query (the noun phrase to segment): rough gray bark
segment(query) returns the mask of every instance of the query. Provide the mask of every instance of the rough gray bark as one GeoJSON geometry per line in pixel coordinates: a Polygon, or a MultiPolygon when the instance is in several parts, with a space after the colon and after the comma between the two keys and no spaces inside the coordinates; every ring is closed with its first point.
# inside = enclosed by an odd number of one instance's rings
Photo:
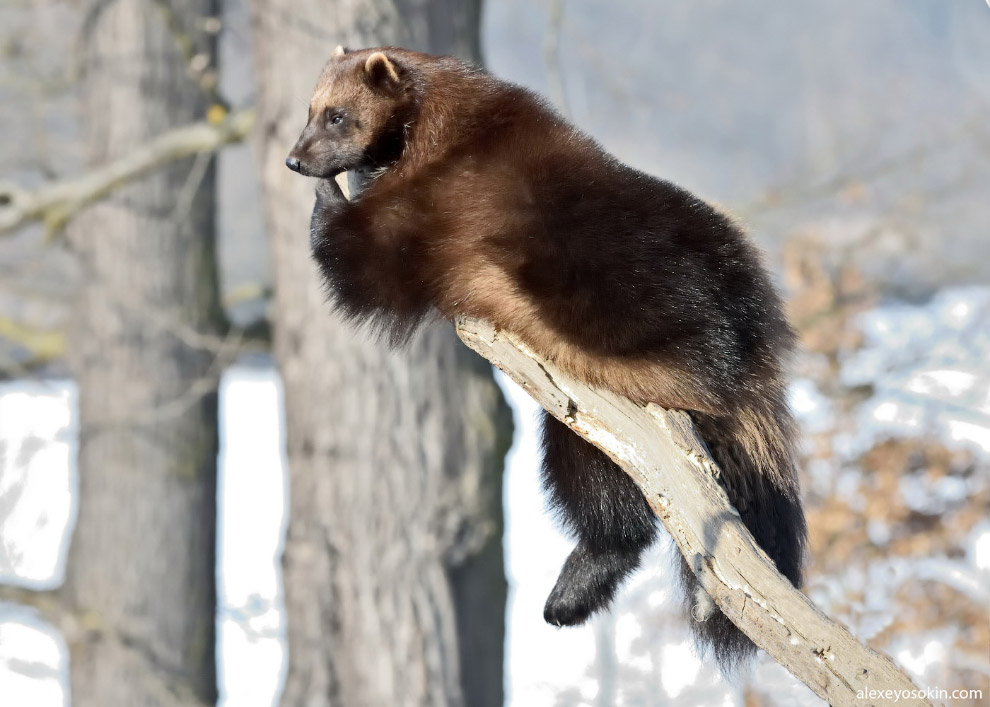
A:
{"type": "Polygon", "coordinates": [[[256,145],[261,161],[275,278],[275,348],[285,388],[291,496],[289,525],[283,561],[288,619],[289,669],[283,699],[284,705],[501,705],[505,583],[502,554],[501,468],[512,430],[508,409],[492,379],[490,367],[459,344],[449,326],[433,326],[403,352],[389,354],[381,344],[358,335],[331,312],[309,256],[308,223],[314,200],[314,184],[285,169],[284,158],[304,125],[308,101],[320,70],[337,44],[353,47],[395,44],[477,58],[479,2],[355,0],[285,4],[276,0],[256,0],[253,6],[258,105],[256,145]]]}
{"type": "Polygon", "coordinates": [[[465,317],[457,322],[457,334],[471,347],[504,371],[555,417],[608,454],[634,480],[711,597],[724,613],[759,646],[831,705],[843,706],[884,704],[884,699],[868,696],[891,689],[905,705],[929,705],[923,694],[887,657],[858,642],[846,628],[830,620],[781,574],[750,534],[715,478],[720,474],[685,412],[665,410],[653,404],[643,407],[607,391],[596,390],[576,380],[536,354],[510,333],[495,330],[488,322],[465,317]]]}
{"type": "MultiPolygon", "coordinates": [[[[80,214],[69,227],[69,244],[79,258],[80,284],[69,342],[69,364],[79,387],[79,509],[61,601],[66,614],[76,617],[65,636],[70,647],[72,704],[76,706],[212,704],[215,700],[215,496],[217,443],[215,357],[201,345],[219,331],[221,319],[214,254],[212,157],[185,159],[137,180],[80,214]]],[[[140,148],[153,137],[203,117],[207,106],[203,91],[191,77],[175,32],[184,32],[194,51],[212,53],[212,40],[197,29],[202,17],[214,14],[214,0],[172,0],[171,28],[155,4],[139,0],[96,3],[90,35],[84,40],[86,77],[82,90],[88,161],[98,166],[140,148]]]]}

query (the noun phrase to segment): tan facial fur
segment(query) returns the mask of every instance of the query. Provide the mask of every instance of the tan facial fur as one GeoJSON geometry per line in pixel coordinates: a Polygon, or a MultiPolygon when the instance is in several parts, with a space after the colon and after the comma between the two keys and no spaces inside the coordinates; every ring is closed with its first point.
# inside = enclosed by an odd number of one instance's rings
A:
{"type": "Polygon", "coordinates": [[[322,72],[310,102],[307,125],[289,156],[299,160],[299,171],[309,176],[325,177],[376,162],[377,155],[372,152],[383,142],[382,138],[387,130],[393,130],[407,98],[401,68],[382,52],[357,51],[349,52],[339,46],[322,72]],[[342,116],[339,125],[333,122],[335,116],[342,116]]]}

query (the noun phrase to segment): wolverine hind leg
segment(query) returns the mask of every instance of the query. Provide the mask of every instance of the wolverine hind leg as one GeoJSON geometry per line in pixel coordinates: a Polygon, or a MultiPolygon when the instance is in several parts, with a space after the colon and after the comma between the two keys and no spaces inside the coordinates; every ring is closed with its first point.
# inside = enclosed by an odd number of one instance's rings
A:
{"type": "Polygon", "coordinates": [[[543,481],[550,503],[568,530],[576,535],[578,544],[566,561],[555,586],[546,603],[544,617],[548,623],[560,626],[580,624],[596,611],[607,607],[623,579],[638,567],[642,552],[655,540],[657,532],[656,518],[635,483],[599,449],[582,439],[555,418],[544,412],[542,430],[543,452],[543,481]]]}

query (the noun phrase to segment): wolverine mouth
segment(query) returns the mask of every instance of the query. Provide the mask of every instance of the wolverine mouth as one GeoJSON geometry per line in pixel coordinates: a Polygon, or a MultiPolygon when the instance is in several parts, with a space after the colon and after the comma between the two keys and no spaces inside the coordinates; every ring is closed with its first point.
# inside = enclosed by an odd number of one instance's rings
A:
{"type": "Polygon", "coordinates": [[[305,177],[320,178],[333,178],[347,170],[343,168],[334,168],[323,171],[316,171],[308,164],[299,160],[299,159],[290,155],[285,161],[285,165],[291,170],[305,177]]]}
{"type": "Polygon", "coordinates": [[[309,164],[291,155],[285,159],[285,165],[291,170],[305,177],[326,178],[331,178],[344,170],[338,170],[333,174],[324,174],[315,172],[309,164]]]}

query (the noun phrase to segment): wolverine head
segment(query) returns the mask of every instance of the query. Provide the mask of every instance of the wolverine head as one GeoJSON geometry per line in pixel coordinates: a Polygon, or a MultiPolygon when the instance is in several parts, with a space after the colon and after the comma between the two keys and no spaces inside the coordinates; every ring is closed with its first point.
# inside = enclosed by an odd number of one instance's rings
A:
{"type": "Polygon", "coordinates": [[[307,124],[286,160],[286,165],[292,170],[311,177],[331,178],[342,172],[363,167],[377,167],[385,165],[401,156],[403,128],[410,117],[414,102],[412,73],[398,55],[401,50],[368,50],[349,52],[339,46],[322,72],[310,103],[307,124]]]}

